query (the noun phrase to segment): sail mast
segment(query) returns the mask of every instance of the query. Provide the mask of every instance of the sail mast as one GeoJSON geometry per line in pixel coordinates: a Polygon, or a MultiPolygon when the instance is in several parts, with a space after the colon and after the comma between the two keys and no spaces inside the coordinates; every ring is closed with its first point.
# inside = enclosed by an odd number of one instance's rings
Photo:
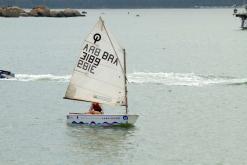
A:
{"type": "Polygon", "coordinates": [[[126,109],[126,114],[128,114],[128,102],[127,91],[128,93],[127,88],[127,82],[126,67],[126,53],[125,49],[123,49],[124,59],[124,75],[125,79],[124,77],[125,89],[125,99],[126,107],[125,105],[126,109]]]}
{"type": "MultiPolygon", "coordinates": [[[[124,66],[121,65],[121,61],[120,64],[120,66],[122,71],[124,74],[124,78],[125,94],[125,102],[126,112],[124,113],[128,114],[128,104],[127,91],[128,93],[127,88],[127,82],[126,67],[126,53],[125,49],[121,49],[123,50],[124,62],[124,66]]],[[[102,23],[102,25],[103,25],[107,35],[109,39],[113,49],[118,59],[119,59],[119,57],[117,53],[110,37],[108,33],[108,31],[106,27],[102,18],[101,17],[99,18],[102,23]]]]}

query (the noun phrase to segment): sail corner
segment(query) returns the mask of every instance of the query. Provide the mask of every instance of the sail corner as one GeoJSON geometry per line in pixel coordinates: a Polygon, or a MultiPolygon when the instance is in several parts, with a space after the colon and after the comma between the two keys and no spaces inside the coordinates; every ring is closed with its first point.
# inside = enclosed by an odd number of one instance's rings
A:
{"type": "Polygon", "coordinates": [[[99,20],[102,22],[104,22],[102,17],[100,15],[99,20]]]}

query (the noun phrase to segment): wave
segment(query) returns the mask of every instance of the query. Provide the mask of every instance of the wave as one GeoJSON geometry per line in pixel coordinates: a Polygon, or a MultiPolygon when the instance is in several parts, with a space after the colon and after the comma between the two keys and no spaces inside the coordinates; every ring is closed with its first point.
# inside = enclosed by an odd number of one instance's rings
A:
{"type": "MultiPolygon", "coordinates": [[[[157,84],[173,86],[198,86],[215,85],[219,84],[220,85],[247,85],[247,78],[238,78],[226,76],[203,75],[199,75],[192,73],[173,73],[155,72],[157,73],[149,72],[136,72],[128,74],[128,82],[134,84],[157,84]]],[[[68,82],[71,76],[70,75],[58,76],[60,75],[46,74],[37,75],[27,74],[15,74],[16,77],[12,79],[6,79],[4,80],[13,81],[25,81],[23,82],[32,81],[43,81],[64,82],[68,82]]]]}
{"type": "Polygon", "coordinates": [[[160,72],[156,73],[148,72],[136,72],[128,75],[129,81],[129,82],[134,83],[139,83],[137,84],[144,83],[157,84],[181,86],[198,86],[215,85],[219,84],[228,85],[238,85],[247,84],[247,78],[237,78],[226,76],[203,75],[197,75],[193,73],[168,73],[160,72]]]}
{"type": "Polygon", "coordinates": [[[15,81],[25,81],[23,82],[32,81],[49,81],[64,82],[68,82],[71,76],[69,75],[61,76],[50,74],[33,75],[31,74],[32,75],[26,74],[15,74],[15,78],[11,79],[6,79],[4,80],[15,81]]]}

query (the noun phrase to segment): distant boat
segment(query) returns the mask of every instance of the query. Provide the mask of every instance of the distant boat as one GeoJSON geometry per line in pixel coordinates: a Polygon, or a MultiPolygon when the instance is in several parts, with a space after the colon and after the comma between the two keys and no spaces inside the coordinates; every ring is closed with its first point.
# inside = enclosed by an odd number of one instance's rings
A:
{"type": "Polygon", "coordinates": [[[0,79],[8,79],[16,77],[15,76],[15,74],[10,72],[11,71],[1,70],[0,71],[0,79]]]}
{"type": "Polygon", "coordinates": [[[247,5],[242,5],[244,6],[244,10],[243,10],[239,12],[240,11],[236,8],[234,9],[233,14],[235,16],[240,18],[241,20],[241,28],[243,29],[247,29],[247,5]]]}
{"type": "Polygon", "coordinates": [[[82,45],[81,53],[73,72],[71,79],[64,98],[66,99],[89,102],[96,102],[102,104],[107,104],[113,106],[125,106],[125,114],[118,114],[114,115],[108,114],[99,114],[69,113],[67,116],[67,123],[72,124],[92,125],[103,126],[134,124],[139,116],[137,115],[132,115],[128,114],[127,86],[126,69],[126,65],[125,50],[121,48],[105,24],[101,17],[93,29],[86,38],[82,45]]]}
{"type": "Polygon", "coordinates": [[[236,14],[238,12],[237,8],[236,8],[233,10],[234,14],[236,14]]]}

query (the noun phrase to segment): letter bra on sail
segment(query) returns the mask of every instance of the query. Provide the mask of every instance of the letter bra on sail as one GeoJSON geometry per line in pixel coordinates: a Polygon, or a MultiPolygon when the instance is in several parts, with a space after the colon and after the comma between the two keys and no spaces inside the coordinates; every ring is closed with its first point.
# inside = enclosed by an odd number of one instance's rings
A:
{"type": "Polygon", "coordinates": [[[100,18],[96,25],[83,42],[81,51],[72,75],[68,88],[66,92],[65,97],[67,99],[86,101],[102,103],[112,105],[126,105],[125,92],[125,84],[124,61],[124,55],[123,50],[116,41],[110,31],[106,27],[103,20],[100,18]]]}

